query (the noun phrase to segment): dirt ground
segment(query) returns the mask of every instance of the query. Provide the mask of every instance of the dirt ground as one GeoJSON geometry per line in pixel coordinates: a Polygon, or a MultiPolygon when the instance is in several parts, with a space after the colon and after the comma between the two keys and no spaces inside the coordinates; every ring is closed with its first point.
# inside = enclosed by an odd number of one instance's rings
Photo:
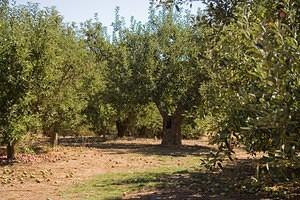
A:
{"type": "MultiPolygon", "coordinates": [[[[35,155],[23,154],[18,155],[20,162],[12,165],[0,166],[0,200],[20,200],[24,199],[37,200],[57,200],[62,199],[61,193],[73,185],[82,182],[100,174],[112,172],[132,172],[172,165],[184,166],[187,161],[187,156],[199,156],[199,159],[214,150],[213,146],[209,146],[206,138],[199,140],[195,140],[183,141],[183,147],[161,147],[159,140],[146,139],[130,140],[117,140],[99,143],[86,147],[74,147],[60,146],[46,154],[35,155]],[[169,159],[163,159],[164,156],[169,159]]],[[[123,199],[262,199],[269,196],[269,194],[254,191],[250,194],[248,189],[243,185],[236,184],[242,182],[245,177],[249,178],[256,171],[253,167],[252,158],[242,150],[237,150],[237,157],[238,159],[227,166],[223,173],[215,172],[208,172],[181,174],[175,175],[171,177],[161,177],[168,182],[178,183],[176,188],[159,188],[155,191],[142,191],[138,193],[125,195],[123,199]],[[222,197],[226,193],[226,198],[222,197]]],[[[300,199],[299,191],[294,191],[295,195],[291,199],[300,199]]],[[[282,196],[277,198],[266,198],[267,199],[283,199],[282,196]]]]}
{"type": "Polygon", "coordinates": [[[115,172],[121,172],[139,170],[174,164],[174,160],[167,161],[163,159],[159,159],[158,155],[174,155],[179,157],[175,161],[176,165],[184,164],[184,156],[188,154],[203,154],[210,148],[205,141],[184,141],[185,146],[180,149],[175,149],[169,148],[159,149],[160,140],[140,139],[138,140],[119,140],[111,142],[105,142],[100,144],[95,147],[58,147],[57,149],[46,154],[36,155],[32,155],[24,154],[18,155],[20,162],[9,166],[0,166],[0,199],[11,200],[16,200],[29,199],[33,200],[50,199],[52,200],[61,199],[60,192],[71,185],[81,182],[94,176],[102,173],[115,172]]]}

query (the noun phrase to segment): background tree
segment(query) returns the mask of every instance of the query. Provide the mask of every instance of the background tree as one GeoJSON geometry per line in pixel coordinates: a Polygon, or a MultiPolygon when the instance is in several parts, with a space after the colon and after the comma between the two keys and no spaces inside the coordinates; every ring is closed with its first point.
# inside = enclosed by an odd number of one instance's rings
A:
{"type": "Polygon", "coordinates": [[[84,114],[85,114],[91,130],[98,135],[102,134],[106,134],[114,131],[114,119],[116,118],[116,114],[114,109],[110,104],[106,102],[105,96],[106,84],[105,76],[109,58],[112,50],[112,46],[109,41],[106,31],[105,27],[100,23],[96,17],[94,20],[90,20],[84,23],[81,29],[81,34],[89,53],[86,61],[86,65],[88,69],[84,79],[84,85],[85,91],[88,97],[88,103],[85,109],[84,114]]]}
{"type": "Polygon", "coordinates": [[[144,61],[144,38],[145,40],[144,29],[141,23],[137,22],[132,17],[130,27],[128,28],[123,27],[123,24],[118,13],[118,7],[116,10],[116,18],[114,24],[112,47],[108,61],[106,77],[106,89],[104,95],[107,103],[108,103],[116,110],[116,129],[119,137],[122,137],[132,132],[138,113],[143,105],[147,104],[149,99],[146,93],[145,73],[147,73],[142,66],[144,61]]]}
{"type": "Polygon", "coordinates": [[[176,17],[171,10],[170,12],[166,12],[161,24],[158,24],[157,30],[149,36],[150,54],[147,55],[147,66],[150,73],[149,74],[148,78],[151,85],[151,98],[159,110],[163,120],[163,129],[162,144],[169,145],[181,145],[181,127],[185,113],[189,112],[201,102],[201,96],[199,92],[199,88],[206,79],[205,71],[202,69],[197,60],[197,44],[193,37],[192,30],[189,24],[181,24],[176,22],[176,17]]]}
{"type": "Polygon", "coordinates": [[[29,24],[33,32],[30,38],[31,42],[30,51],[30,60],[33,66],[32,81],[30,85],[32,93],[35,97],[32,103],[33,105],[32,110],[39,115],[41,127],[44,133],[52,138],[51,142],[53,146],[57,143],[57,136],[58,132],[75,131],[80,124],[83,118],[81,114],[83,108],[86,103],[81,89],[82,82],[81,78],[85,71],[82,60],[86,54],[81,42],[77,38],[75,30],[72,26],[67,26],[63,24],[62,19],[55,9],[40,10],[38,6],[34,5],[29,24]]]}

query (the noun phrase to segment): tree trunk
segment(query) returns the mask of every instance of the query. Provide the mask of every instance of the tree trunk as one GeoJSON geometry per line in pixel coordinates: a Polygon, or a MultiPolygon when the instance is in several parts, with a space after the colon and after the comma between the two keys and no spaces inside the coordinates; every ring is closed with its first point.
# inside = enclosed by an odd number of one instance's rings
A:
{"type": "Polygon", "coordinates": [[[50,143],[52,147],[53,147],[57,146],[58,142],[58,133],[56,132],[51,132],[50,139],[50,143]]]}
{"type": "Polygon", "coordinates": [[[182,143],[181,127],[182,123],[182,117],[181,115],[177,115],[169,116],[166,115],[161,117],[163,117],[163,126],[162,141],[161,145],[181,145],[182,143]]]}
{"type": "Polygon", "coordinates": [[[118,138],[120,138],[124,137],[127,131],[128,126],[127,125],[127,120],[121,121],[123,120],[119,119],[116,121],[117,134],[118,138]]]}
{"type": "Polygon", "coordinates": [[[7,159],[8,161],[12,161],[15,160],[15,143],[13,142],[9,142],[7,145],[7,159]]]}

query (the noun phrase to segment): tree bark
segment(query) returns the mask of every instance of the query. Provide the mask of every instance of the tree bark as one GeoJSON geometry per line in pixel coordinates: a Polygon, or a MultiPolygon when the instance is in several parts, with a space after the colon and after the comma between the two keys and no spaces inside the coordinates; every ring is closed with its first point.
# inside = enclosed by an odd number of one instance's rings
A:
{"type": "Polygon", "coordinates": [[[15,143],[13,142],[9,142],[7,145],[7,159],[8,161],[12,161],[15,160],[15,143]]]}
{"type": "Polygon", "coordinates": [[[127,120],[121,121],[123,120],[119,119],[116,121],[117,134],[118,138],[124,137],[127,131],[128,126],[127,124],[127,120]]]}
{"type": "Polygon", "coordinates": [[[53,147],[57,146],[58,142],[58,133],[56,132],[51,132],[50,139],[50,143],[52,147],[53,147]]]}
{"type": "Polygon", "coordinates": [[[163,124],[162,143],[160,144],[165,145],[181,145],[182,143],[181,127],[182,123],[182,116],[178,114],[174,114],[173,116],[164,115],[163,118],[163,124]]]}

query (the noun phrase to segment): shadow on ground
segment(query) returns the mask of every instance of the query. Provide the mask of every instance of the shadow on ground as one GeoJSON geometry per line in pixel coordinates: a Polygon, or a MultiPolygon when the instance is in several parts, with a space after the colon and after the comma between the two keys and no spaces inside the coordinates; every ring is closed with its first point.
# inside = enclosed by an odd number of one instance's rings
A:
{"type": "Polygon", "coordinates": [[[135,194],[129,195],[123,199],[132,200],[140,199],[145,200],[161,200],[170,199],[187,200],[191,199],[208,200],[254,200],[259,199],[264,200],[295,199],[300,199],[300,185],[297,181],[274,183],[258,183],[253,180],[253,176],[255,173],[255,161],[247,160],[241,160],[233,165],[229,165],[221,172],[209,172],[205,171],[201,172],[193,172],[183,171],[168,175],[160,174],[162,175],[157,175],[157,181],[160,182],[157,187],[153,190],[154,192],[141,191],[135,194]]]}
{"type": "Polygon", "coordinates": [[[95,142],[91,141],[87,142],[83,142],[79,139],[77,142],[72,139],[70,140],[65,139],[59,143],[64,146],[78,147],[82,147],[82,146],[100,149],[110,154],[120,154],[133,153],[137,153],[145,155],[152,155],[181,157],[190,155],[197,156],[202,156],[208,154],[212,151],[215,151],[215,149],[211,147],[200,145],[192,145],[170,146],[163,146],[159,144],[136,143],[133,139],[130,143],[124,143],[116,141],[117,142],[110,143],[104,142],[106,141],[95,140],[95,142]]]}
{"type": "MultiPolygon", "coordinates": [[[[270,180],[258,181],[255,176],[256,172],[256,165],[259,160],[251,159],[240,159],[225,165],[223,171],[207,171],[202,169],[189,171],[178,171],[172,174],[160,173],[153,173],[148,176],[135,177],[134,179],[116,180],[112,185],[120,186],[121,185],[133,185],[140,190],[136,193],[124,195],[124,199],[133,200],[141,199],[148,200],[159,200],[170,199],[187,200],[191,199],[210,200],[254,200],[258,199],[263,200],[295,199],[300,199],[300,178],[295,179],[283,180],[278,181],[270,180]],[[155,184],[155,187],[147,188],[147,185],[155,184]]],[[[147,155],[174,156],[201,156],[206,155],[215,150],[214,148],[204,145],[183,145],[179,147],[164,147],[158,144],[137,143],[133,140],[128,143],[120,142],[99,142],[84,144],[86,146],[100,149],[105,152],[113,154],[132,153],[137,153],[147,155]]],[[[65,146],[73,146],[75,145],[66,143],[65,146]]],[[[80,146],[81,144],[76,144],[80,146]]]]}

